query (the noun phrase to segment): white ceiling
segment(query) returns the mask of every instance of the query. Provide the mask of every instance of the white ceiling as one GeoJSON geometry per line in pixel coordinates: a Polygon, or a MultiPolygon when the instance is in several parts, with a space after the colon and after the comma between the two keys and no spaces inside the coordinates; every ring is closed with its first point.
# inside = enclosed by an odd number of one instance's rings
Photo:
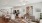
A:
{"type": "Polygon", "coordinates": [[[34,3],[42,2],[42,0],[0,0],[0,7],[3,6],[3,7],[6,6],[12,6],[19,5],[17,6],[24,5],[27,3],[29,4],[34,3]]]}

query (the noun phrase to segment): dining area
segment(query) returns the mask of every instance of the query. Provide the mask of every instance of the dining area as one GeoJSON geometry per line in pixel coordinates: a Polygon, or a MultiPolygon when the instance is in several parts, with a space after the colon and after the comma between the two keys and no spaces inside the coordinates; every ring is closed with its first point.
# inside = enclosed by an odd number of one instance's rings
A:
{"type": "MultiPolygon", "coordinates": [[[[0,23],[32,23],[32,19],[31,21],[31,19],[26,19],[22,17],[17,17],[19,18],[15,17],[17,18],[13,20],[11,18],[1,17],[0,19],[0,23]]],[[[37,23],[38,22],[33,22],[33,23],[37,23]]]]}
{"type": "Polygon", "coordinates": [[[31,8],[32,6],[26,6],[25,8],[22,8],[22,6],[15,6],[16,7],[10,8],[10,9],[1,9],[0,11],[2,12],[2,16],[0,16],[0,23],[38,23],[39,21],[35,21],[35,16],[32,15],[32,11],[31,11],[33,9],[31,8]],[[31,12],[30,12],[31,11],[31,12]]]}

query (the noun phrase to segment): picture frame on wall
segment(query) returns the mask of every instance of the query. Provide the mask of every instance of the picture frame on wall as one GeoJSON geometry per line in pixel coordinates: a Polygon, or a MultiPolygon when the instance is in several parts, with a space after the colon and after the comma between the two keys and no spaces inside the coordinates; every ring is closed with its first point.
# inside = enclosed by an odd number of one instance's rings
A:
{"type": "Polygon", "coordinates": [[[39,8],[34,9],[37,11],[35,12],[41,12],[41,9],[39,8]]]}
{"type": "Polygon", "coordinates": [[[42,13],[40,13],[40,19],[42,19],[42,13]]]}
{"type": "Polygon", "coordinates": [[[27,6],[26,9],[26,13],[30,13],[28,14],[33,15],[33,6],[27,6]]]}

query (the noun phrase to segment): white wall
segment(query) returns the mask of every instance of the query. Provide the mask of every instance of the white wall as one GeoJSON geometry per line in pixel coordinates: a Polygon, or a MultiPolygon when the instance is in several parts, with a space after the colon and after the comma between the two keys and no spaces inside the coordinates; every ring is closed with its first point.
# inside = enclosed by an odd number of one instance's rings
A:
{"type": "Polygon", "coordinates": [[[35,17],[35,19],[39,19],[40,17],[40,13],[42,13],[42,2],[38,3],[31,4],[29,5],[33,6],[33,14],[35,17]],[[35,8],[36,9],[37,8],[41,9],[41,12],[36,12],[35,8]]]}
{"type": "MultiPolygon", "coordinates": [[[[26,13],[26,9],[25,6],[20,6],[18,10],[20,10],[20,14],[21,16],[25,14],[26,13]]],[[[4,6],[2,7],[0,7],[0,9],[7,9],[10,14],[11,12],[11,8],[13,8],[13,7],[9,7],[5,6],[7,7],[4,6]]],[[[2,13],[0,11],[0,16],[2,16],[2,13]]],[[[14,9],[15,9],[16,8],[14,8],[14,9]]]]}
{"type": "Polygon", "coordinates": [[[2,13],[3,14],[7,13],[7,10],[10,14],[11,10],[10,8],[12,7],[0,7],[0,10],[3,9],[7,9],[3,12],[0,11],[0,17],[1,15],[2,17],[2,13]],[[4,12],[5,12],[6,13],[4,13],[4,12]]]}

